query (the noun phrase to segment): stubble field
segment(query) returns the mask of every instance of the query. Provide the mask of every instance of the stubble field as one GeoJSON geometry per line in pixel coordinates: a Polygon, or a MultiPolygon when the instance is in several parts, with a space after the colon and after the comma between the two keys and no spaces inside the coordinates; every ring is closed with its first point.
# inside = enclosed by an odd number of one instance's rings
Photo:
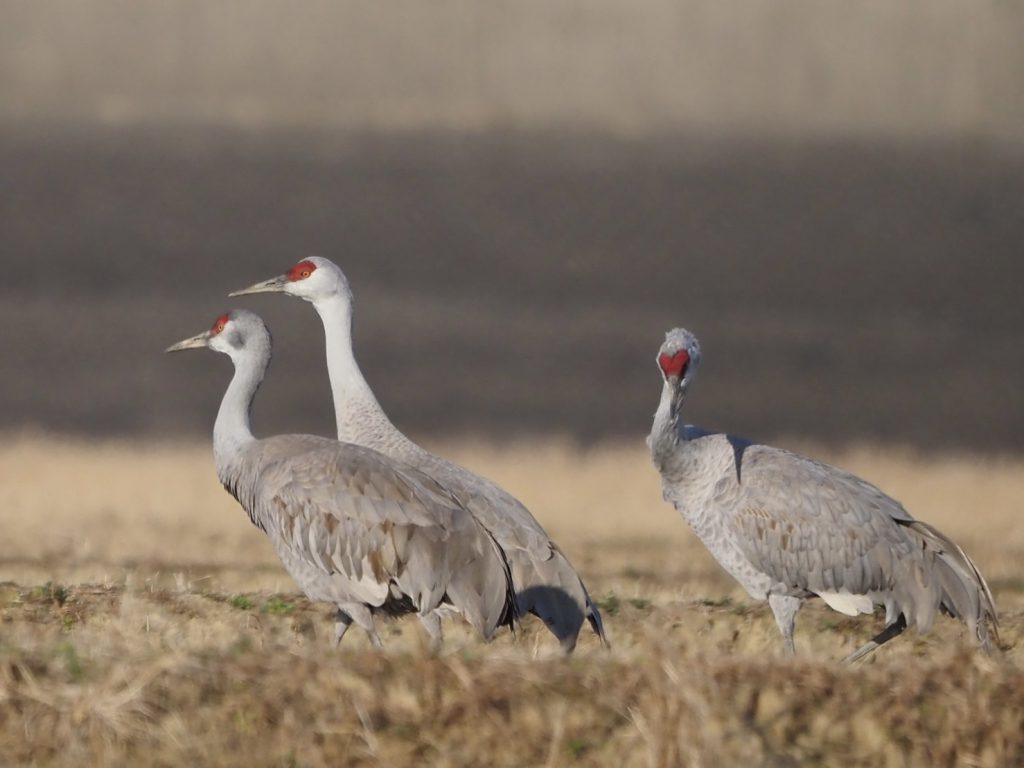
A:
{"type": "Polygon", "coordinates": [[[865,475],[962,544],[988,577],[1001,612],[1001,651],[990,659],[969,647],[959,624],[943,618],[925,638],[909,634],[890,643],[866,664],[847,670],[835,662],[880,628],[881,616],[852,620],[811,603],[798,619],[798,659],[785,661],[768,608],[754,604],[723,574],[661,496],[641,440],[582,449],[555,440],[494,447],[464,442],[433,446],[499,481],[522,498],[565,549],[603,608],[613,647],[607,652],[587,633],[571,660],[560,659],[535,620],[485,646],[455,621],[447,622],[445,650],[431,656],[415,618],[381,624],[386,650],[378,654],[356,630],[333,649],[331,610],[301,597],[262,536],[218,485],[206,443],[76,442],[43,435],[7,435],[0,450],[0,752],[5,763],[24,765],[575,765],[668,766],[678,765],[1009,766],[1024,761],[1024,656],[1019,648],[1024,624],[1024,531],[1016,524],[1024,464],[1020,459],[919,456],[895,449],[863,448],[825,454],[826,458],[865,475]]]}

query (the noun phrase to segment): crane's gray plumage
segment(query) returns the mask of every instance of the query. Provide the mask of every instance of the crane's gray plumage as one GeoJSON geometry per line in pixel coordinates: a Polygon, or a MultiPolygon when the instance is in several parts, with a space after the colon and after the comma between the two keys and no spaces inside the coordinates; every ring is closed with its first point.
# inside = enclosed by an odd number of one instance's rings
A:
{"type": "Polygon", "coordinates": [[[584,619],[588,620],[604,644],[608,645],[599,611],[590,598],[579,575],[527,508],[518,500],[496,484],[434,454],[414,443],[393,425],[377,401],[356,363],[351,343],[352,295],[347,280],[339,267],[327,259],[313,257],[296,264],[289,272],[230,295],[263,292],[284,292],[310,301],[321,317],[325,330],[328,369],[333,393],[339,440],[365,445],[423,471],[456,497],[493,536],[508,557],[521,613],[530,612],[541,618],[567,652],[573,650],[584,619]]]}
{"type": "Polygon", "coordinates": [[[680,512],[719,563],[756,599],[768,600],[784,638],[786,652],[792,653],[796,612],[805,599],[819,595],[831,608],[849,615],[872,612],[876,604],[886,607],[886,630],[847,660],[858,659],[908,626],[927,632],[939,610],[964,621],[973,636],[986,650],[990,649],[989,626],[996,632],[996,610],[989,587],[972,561],[955,543],[928,524],[914,519],[900,504],[873,485],[845,471],[781,449],[756,444],[729,435],[706,432],[681,422],[681,408],[700,362],[700,347],[695,337],[684,329],[674,329],[668,333],[657,358],[665,383],[649,440],[653,460],[662,477],[664,495],[680,512]]]}
{"type": "Polygon", "coordinates": [[[261,320],[249,311],[235,311],[218,319],[211,331],[175,345],[171,350],[207,346],[231,356],[236,372],[224,397],[214,428],[214,448],[218,478],[245,510],[253,523],[266,532],[283,564],[309,598],[338,606],[338,642],[353,620],[365,629],[376,646],[380,644],[372,619],[373,612],[429,614],[446,602],[454,607],[488,640],[501,624],[510,624],[516,612],[510,571],[500,547],[478,522],[429,477],[367,448],[309,435],[285,435],[256,440],[249,427],[249,407],[270,360],[270,336],[261,320]]]}

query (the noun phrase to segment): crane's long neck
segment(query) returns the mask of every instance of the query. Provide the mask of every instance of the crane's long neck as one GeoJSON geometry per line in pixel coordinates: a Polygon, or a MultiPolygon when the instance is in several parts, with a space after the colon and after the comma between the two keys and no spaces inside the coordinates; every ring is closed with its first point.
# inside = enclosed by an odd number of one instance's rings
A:
{"type": "Polygon", "coordinates": [[[319,301],[313,303],[324,324],[327,364],[335,412],[338,439],[383,450],[390,446],[409,443],[407,439],[390,421],[379,404],[356,362],[352,345],[352,307],[350,298],[336,295],[319,301]]]}
{"type": "Polygon", "coordinates": [[[678,456],[680,445],[686,442],[681,433],[680,426],[681,411],[685,396],[684,392],[677,382],[665,381],[658,407],[655,413],[649,442],[652,458],[657,466],[663,469],[669,466],[678,456]]]}
{"type": "Polygon", "coordinates": [[[254,337],[248,339],[244,347],[231,357],[236,369],[222,400],[214,426],[214,451],[218,472],[223,481],[223,473],[229,470],[244,447],[255,440],[251,430],[250,419],[251,405],[256,392],[264,377],[271,358],[270,339],[254,337]]]}

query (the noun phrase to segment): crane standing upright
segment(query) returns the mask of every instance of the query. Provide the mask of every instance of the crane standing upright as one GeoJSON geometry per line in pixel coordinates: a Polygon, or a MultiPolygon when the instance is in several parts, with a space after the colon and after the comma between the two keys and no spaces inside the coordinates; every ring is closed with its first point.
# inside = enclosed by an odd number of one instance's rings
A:
{"type": "Polygon", "coordinates": [[[875,604],[886,606],[885,629],[845,660],[850,663],[865,656],[909,626],[927,632],[939,610],[964,621],[983,649],[990,650],[989,624],[995,635],[998,620],[991,591],[975,565],[959,546],[930,525],[914,519],[900,504],[871,484],[847,472],[785,450],[756,444],[730,435],[706,432],[682,422],[681,410],[700,363],[700,347],[694,335],[679,327],[668,332],[656,358],[664,384],[648,441],[654,464],[661,474],[664,498],[675,506],[715,558],[755,599],[768,601],[783,639],[786,655],[793,655],[796,614],[805,600],[818,595],[834,610],[850,615],[873,612],[875,604]]]}
{"type": "Polygon", "coordinates": [[[271,338],[262,320],[252,312],[237,310],[218,317],[210,330],[169,347],[167,352],[206,347],[230,356],[235,372],[224,396],[214,425],[214,452],[218,479],[246,511],[252,523],[265,532],[286,569],[310,599],[337,605],[336,640],[338,644],[353,621],[365,630],[374,646],[382,645],[373,622],[373,613],[431,615],[444,603],[456,608],[485,639],[490,639],[500,625],[511,625],[517,612],[508,564],[500,547],[476,519],[427,476],[367,448],[309,435],[284,435],[255,439],[250,428],[250,406],[271,359],[271,338]]]}
{"type": "MultiPolygon", "coordinates": [[[[449,490],[495,538],[509,559],[520,611],[536,614],[558,639],[564,652],[572,651],[585,618],[604,644],[608,645],[600,614],[575,569],[536,519],[520,501],[493,482],[420,447],[395,427],[379,404],[359,368],[351,346],[352,293],[345,275],[335,263],[318,256],[297,262],[287,273],[229,294],[233,296],[265,292],[281,292],[311,302],[321,318],[325,331],[327,366],[332,389],[339,440],[368,446],[394,459],[413,465],[449,490]]],[[[440,636],[439,624],[432,632],[440,636]]]]}

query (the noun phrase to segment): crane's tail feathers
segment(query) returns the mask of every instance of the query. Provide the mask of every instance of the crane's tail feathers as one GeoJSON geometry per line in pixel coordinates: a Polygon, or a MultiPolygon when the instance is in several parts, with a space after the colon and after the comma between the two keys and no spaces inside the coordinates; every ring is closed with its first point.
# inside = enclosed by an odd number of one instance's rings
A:
{"type": "Polygon", "coordinates": [[[446,592],[452,602],[486,641],[490,641],[499,627],[507,626],[514,631],[518,613],[518,607],[509,563],[504,551],[485,528],[477,526],[479,535],[469,553],[464,554],[451,547],[449,553],[457,564],[446,592]]]}
{"type": "Polygon", "coordinates": [[[487,536],[495,553],[500,561],[503,580],[503,599],[501,609],[494,628],[506,626],[515,634],[520,613],[511,567],[506,553],[491,533],[487,530],[487,536]]]}
{"type": "Polygon", "coordinates": [[[598,608],[590,596],[581,580],[580,587],[585,598],[585,617],[587,621],[605,649],[610,649],[611,645],[607,637],[603,624],[602,617],[598,608]]]}
{"type": "Polygon", "coordinates": [[[602,618],[600,613],[588,594],[586,596],[586,608],[587,606],[586,616],[587,620],[594,632],[598,637],[603,647],[607,649],[612,648],[604,630],[602,618]]]}
{"type": "Polygon", "coordinates": [[[607,643],[599,611],[590,599],[579,575],[558,548],[552,544],[551,555],[548,559],[540,561],[525,556],[513,559],[513,570],[519,590],[519,606],[522,612],[532,613],[540,618],[559,641],[564,653],[572,653],[585,619],[592,626],[603,644],[607,643]]]}
{"type": "MultiPolygon", "coordinates": [[[[603,620],[600,612],[590,596],[581,578],[576,573],[576,579],[578,584],[578,588],[582,593],[584,600],[584,616],[594,632],[598,637],[603,647],[607,649],[611,647],[603,625],[603,620]]],[[[571,566],[558,546],[552,542],[553,549],[564,561],[570,569],[571,566]]]]}
{"type": "Polygon", "coordinates": [[[939,605],[946,612],[966,623],[971,633],[984,650],[991,651],[992,643],[989,632],[998,643],[998,618],[994,600],[989,586],[973,561],[958,545],[931,525],[920,521],[912,521],[907,526],[921,538],[924,545],[936,553],[934,573],[941,591],[939,605]]]}
{"type": "Polygon", "coordinates": [[[505,583],[505,597],[503,611],[499,619],[498,625],[508,627],[511,632],[515,633],[521,613],[517,598],[517,593],[514,582],[510,563],[506,553],[493,536],[489,534],[494,548],[500,556],[505,583]]]}

